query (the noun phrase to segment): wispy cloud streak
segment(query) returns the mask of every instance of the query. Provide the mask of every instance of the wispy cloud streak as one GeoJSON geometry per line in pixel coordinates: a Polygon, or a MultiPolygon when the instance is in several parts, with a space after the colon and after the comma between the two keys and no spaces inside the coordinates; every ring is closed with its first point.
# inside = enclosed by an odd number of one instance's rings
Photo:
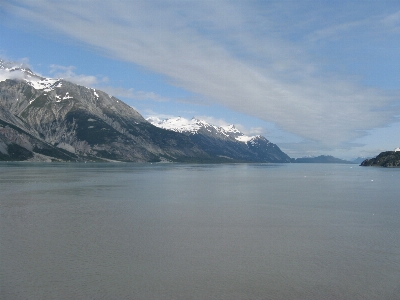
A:
{"type": "Polygon", "coordinates": [[[53,76],[53,77],[62,78],[71,82],[86,86],[92,86],[97,84],[101,82],[107,82],[108,78],[107,77],[99,78],[95,76],[91,75],[76,74],[74,70],[77,68],[74,66],[66,66],[56,65],[54,64],[50,66],[50,74],[54,75],[53,76]]]}

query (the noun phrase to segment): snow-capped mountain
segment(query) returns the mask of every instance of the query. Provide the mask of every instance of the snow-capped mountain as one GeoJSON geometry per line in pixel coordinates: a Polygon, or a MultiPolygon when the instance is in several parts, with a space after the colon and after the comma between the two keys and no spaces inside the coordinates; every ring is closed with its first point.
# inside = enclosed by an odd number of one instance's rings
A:
{"type": "Polygon", "coordinates": [[[158,128],[150,124],[134,109],[118,99],[98,90],[85,87],[60,79],[45,78],[35,74],[28,68],[1,61],[0,72],[0,160],[32,160],[91,161],[132,161],[136,162],[153,161],[195,161],[200,158],[207,162],[216,160],[192,142],[184,135],[158,128]]]}
{"type": "Polygon", "coordinates": [[[180,117],[171,118],[162,120],[157,117],[150,117],[146,119],[146,120],[158,127],[170,130],[177,132],[189,132],[195,135],[203,127],[210,127],[217,128],[212,126],[205,122],[194,118],[190,120],[180,117]]]}
{"type": "Polygon", "coordinates": [[[38,75],[34,73],[27,67],[22,64],[18,64],[11,62],[7,62],[0,59],[0,81],[3,81],[7,79],[15,79],[24,80],[28,84],[37,90],[42,90],[46,92],[49,92],[53,90],[57,87],[62,87],[61,79],[46,78],[38,75]]]}
{"type": "Polygon", "coordinates": [[[163,120],[156,117],[150,117],[145,120],[158,127],[173,131],[182,133],[199,134],[206,134],[219,136],[221,138],[234,139],[238,141],[246,143],[258,137],[256,136],[249,136],[245,135],[236,128],[233,124],[219,127],[208,123],[206,121],[194,118],[190,119],[179,117],[164,119],[163,120]]]}
{"type": "Polygon", "coordinates": [[[165,129],[185,134],[189,136],[194,142],[215,155],[222,157],[232,157],[239,158],[245,161],[278,162],[290,162],[290,158],[280,150],[278,146],[270,142],[264,137],[259,135],[255,136],[248,136],[239,131],[234,125],[223,126],[219,127],[202,120],[194,118],[190,119],[179,117],[164,119],[163,120],[156,117],[151,117],[146,120],[156,126],[165,129]]]}
{"type": "Polygon", "coordinates": [[[0,160],[93,161],[130,161],[134,162],[157,161],[186,162],[290,162],[290,158],[276,146],[262,136],[248,137],[231,125],[226,127],[217,127],[200,120],[186,120],[182,118],[160,121],[150,120],[155,126],[148,122],[134,109],[122,101],[99,90],[85,87],[60,79],[46,78],[32,72],[28,67],[0,60],[0,160]]]}

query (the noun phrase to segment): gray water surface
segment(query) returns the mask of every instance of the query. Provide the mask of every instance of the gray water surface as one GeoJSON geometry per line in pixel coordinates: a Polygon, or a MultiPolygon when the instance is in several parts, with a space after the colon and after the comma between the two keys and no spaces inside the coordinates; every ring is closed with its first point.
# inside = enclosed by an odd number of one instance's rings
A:
{"type": "Polygon", "coordinates": [[[181,164],[85,164],[0,163],[0,170],[0,299],[369,299],[400,299],[400,169],[361,167],[354,165],[280,164],[187,165],[181,164]]]}

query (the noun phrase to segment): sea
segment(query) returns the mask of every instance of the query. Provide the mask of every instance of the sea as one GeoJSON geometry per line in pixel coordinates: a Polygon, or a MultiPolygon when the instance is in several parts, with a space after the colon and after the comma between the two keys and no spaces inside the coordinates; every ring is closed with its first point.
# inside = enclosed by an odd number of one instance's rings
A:
{"type": "Polygon", "coordinates": [[[0,169],[0,299],[219,299],[319,300],[324,299],[400,299],[400,168],[381,168],[334,164],[218,164],[50,163],[2,162],[0,169]]]}

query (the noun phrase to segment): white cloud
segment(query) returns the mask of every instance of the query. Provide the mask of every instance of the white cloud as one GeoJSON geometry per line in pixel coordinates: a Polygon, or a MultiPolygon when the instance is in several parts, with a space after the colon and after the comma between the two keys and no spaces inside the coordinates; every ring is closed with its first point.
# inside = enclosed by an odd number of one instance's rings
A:
{"type": "MultiPolygon", "coordinates": [[[[388,125],[400,109],[390,105],[399,101],[399,94],[390,94],[377,88],[368,88],[345,74],[331,74],[324,72],[307,48],[284,36],[291,30],[284,31],[293,24],[283,24],[275,13],[274,6],[252,7],[244,2],[216,1],[120,1],[105,2],[100,5],[95,1],[83,1],[74,0],[54,3],[48,0],[30,1],[19,0],[20,6],[9,6],[9,11],[23,18],[43,25],[101,50],[114,57],[143,66],[149,70],[166,75],[171,83],[229,108],[276,124],[280,128],[325,147],[338,147],[366,134],[367,130],[388,125]]],[[[316,33],[316,38],[333,35],[362,25],[357,23],[344,25],[334,24],[329,28],[316,33]]],[[[397,14],[386,22],[397,22],[397,14]]],[[[72,69],[65,73],[72,72],[71,77],[75,76],[72,69]]],[[[86,78],[93,81],[97,78],[86,78]]],[[[135,91],[130,92],[136,97],[135,91]]]]}
{"type": "MultiPolygon", "coordinates": [[[[195,115],[197,116],[193,116],[197,119],[203,120],[210,124],[214,125],[219,127],[224,126],[230,125],[230,123],[225,120],[221,118],[216,118],[212,116],[200,115],[195,115]]],[[[236,124],[235,125],[236,127],[236,124]]]]}
{"type": "Polygon", "coordinates": [[[154,110],[149,109],[145,109],[144,112],[144,116],[146,119],[149,118],[157,118],[162,120],[164,119],[175,118],[176,116],[177,115],[172,115],[159,113],[154,111],[154,110]]]}
{"type": "Polygon", "coordinates": [[[245,134],[252,135],[267,135],[267,134],[266,130],[262,127],[251,127],[250,129],[245,131],[246,130],[242,131],[247,133],[245,134]]]}
{"type": "Polygon", "coordinates": [[[52,76],[58,78],[62,78],[68,81],[85,86],[91,87],[101,82],[106,82],[108,81],[107,77],[99,78],[95,76],[91,75],[76,74],[74,71],[77,68],[74,66],[64,66],[52,64],[50,67],[50,72],[52,76]]]}
{"type": "Polygon", "coordinates": [[[5,80],[8,79],[14,79],[21,80],[25,78],[25,76],[23,72],[18,69],[21,68],[30,68],[29,64],[29,60],[27,58],[23,58],[16,62],[10,60],[4,55],[0,55],[1,65],[5,68],[0,68],[0,82],[5,80]]]}
{"type": "Polygon", "coordinates": [[[396,12],[387,16],[384,16],[381,21],[383,25],[387,27],[392,33],[399,33],[400,31],[400,10],[396,12]]]}
{"type": "Polygon", "coordinates": [[[76,66],[64,66],[52,64],[50,67],[50,73],[54,77],[58,78],[62,78],[68,81],[81,85],[91,87],[95,87],[104,91],[113,96],[118,97],[123,97],[138,100],[151,100],[160,102],[164,101],[168,101],[168,99],[157,94],[153,92],[137,91],[133,88],[111,87],[103,84],[108,82],[108,77],[101,77],[90,75],[76,74],[75,72],[76,66]]]}
{"type": "Polygon", "coordinates": [[[169,99],[161,96],[153,92],[137,91],[135,89],[131,88],[128,89],[119,87],[105,86],[99,86],[98,88],[116,97],[123,97],[132,99],[137,100],[152,100],[158,102],[164,102],[169,101],[169,99]]]}
{"type": "Polygon", "coordinates": [[[24,75],[21,71],[17,70],[12,72],[7,71],[3,69],[0,69],[0,82],[3,81],[5,81],[7,79],[24,79],[24,75]]]}
{"type": "Polygon", "coordinates": [[[336,24],[332,26],[325,28],[317,30],[311,34],[309,35],[309,39],[314,42],[318,42],[320,40],[331,39],[338,40],[348,32],[354,29],[364,26],[370,22],[370,20],[358,20],[360,21],[347,22],[349,23],[336,24]]]}

